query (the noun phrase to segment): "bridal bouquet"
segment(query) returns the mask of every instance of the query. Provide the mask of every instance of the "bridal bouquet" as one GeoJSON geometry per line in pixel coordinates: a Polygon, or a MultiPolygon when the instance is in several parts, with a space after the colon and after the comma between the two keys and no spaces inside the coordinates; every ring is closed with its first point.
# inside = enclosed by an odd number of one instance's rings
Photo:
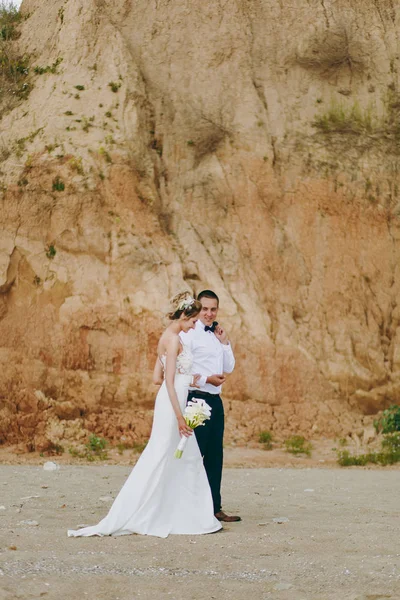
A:
{"type": "MultiPolygon", "coordinates": [[[[195,402],[189,400],[183,415],[187,425],[193,429],[200,425],[204,425],[206,420],[210,419],[211,413],[211,407],[203,400],[195,397],[195,402]]],[[[182,458],[183,451],[189,438],[184,436],[183,435],[174,454],[174,458],[182,458]]]]}

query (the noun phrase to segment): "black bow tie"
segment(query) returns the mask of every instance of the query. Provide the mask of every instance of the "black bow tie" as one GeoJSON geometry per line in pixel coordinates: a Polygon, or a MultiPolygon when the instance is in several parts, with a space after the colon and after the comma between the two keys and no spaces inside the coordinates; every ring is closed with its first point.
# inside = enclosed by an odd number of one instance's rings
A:
{"type": "Polygon", "coordinates": [[[206,331],[211,331],[213,333],[218,325],[218,322],[214,321],[211,327],[209,326],[205,326],[205,331],[208,332],[206,331]]]}

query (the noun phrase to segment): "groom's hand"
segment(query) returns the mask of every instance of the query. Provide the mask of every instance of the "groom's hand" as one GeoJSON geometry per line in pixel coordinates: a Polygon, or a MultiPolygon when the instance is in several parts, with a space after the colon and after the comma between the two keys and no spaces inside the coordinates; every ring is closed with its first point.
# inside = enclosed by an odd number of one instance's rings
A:
{"type": "Polygon", "coordinates": [[[229,339],[226,330],[219,325],[215,328],[214,334],[217,338],[222,344],[226,345],[229,343],[229,339]]]}
{"type": "Polygon", "coordinates": [[[224,375],[215,374],[207,377],[206,382],[216,387],[218,387],[222,385],[225,382],[226,378],[224,375]]]}
{"type": "Polygon", "coordinates": [[[201,375],[199,374],[195,374],[192,376],[192,380],[190,386],[191,387],[200,388],[200,384],[199,382],[201,378],[201,375]]]}

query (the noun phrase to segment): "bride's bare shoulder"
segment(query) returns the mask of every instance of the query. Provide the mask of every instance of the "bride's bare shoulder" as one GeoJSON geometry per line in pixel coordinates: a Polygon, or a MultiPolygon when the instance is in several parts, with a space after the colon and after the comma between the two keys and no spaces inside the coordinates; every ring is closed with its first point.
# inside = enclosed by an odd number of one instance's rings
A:
{"type": "Polygon", "coordinates": [[[179,335],[167,330],[161,336],[158,343],[158,351],[159,355],[165,354],[168,349],[172,351],[179,348],[180,340],[179,335]]]}

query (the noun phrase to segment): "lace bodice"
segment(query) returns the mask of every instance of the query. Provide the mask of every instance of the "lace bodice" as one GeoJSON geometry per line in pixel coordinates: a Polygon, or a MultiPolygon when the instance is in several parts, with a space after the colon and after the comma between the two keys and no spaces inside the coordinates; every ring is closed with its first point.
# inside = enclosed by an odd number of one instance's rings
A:
{"type": "MultiPolygon", "coordinates": [[[[193,356],[188,346],[182,344],[182,351],[178,354],[176,362],[176,373],[187,375],[192,375],[193,356]]],[[[165,374],[166,362],[166,355],[161,355],[160,360],[164,369],[165,374]]]]}

